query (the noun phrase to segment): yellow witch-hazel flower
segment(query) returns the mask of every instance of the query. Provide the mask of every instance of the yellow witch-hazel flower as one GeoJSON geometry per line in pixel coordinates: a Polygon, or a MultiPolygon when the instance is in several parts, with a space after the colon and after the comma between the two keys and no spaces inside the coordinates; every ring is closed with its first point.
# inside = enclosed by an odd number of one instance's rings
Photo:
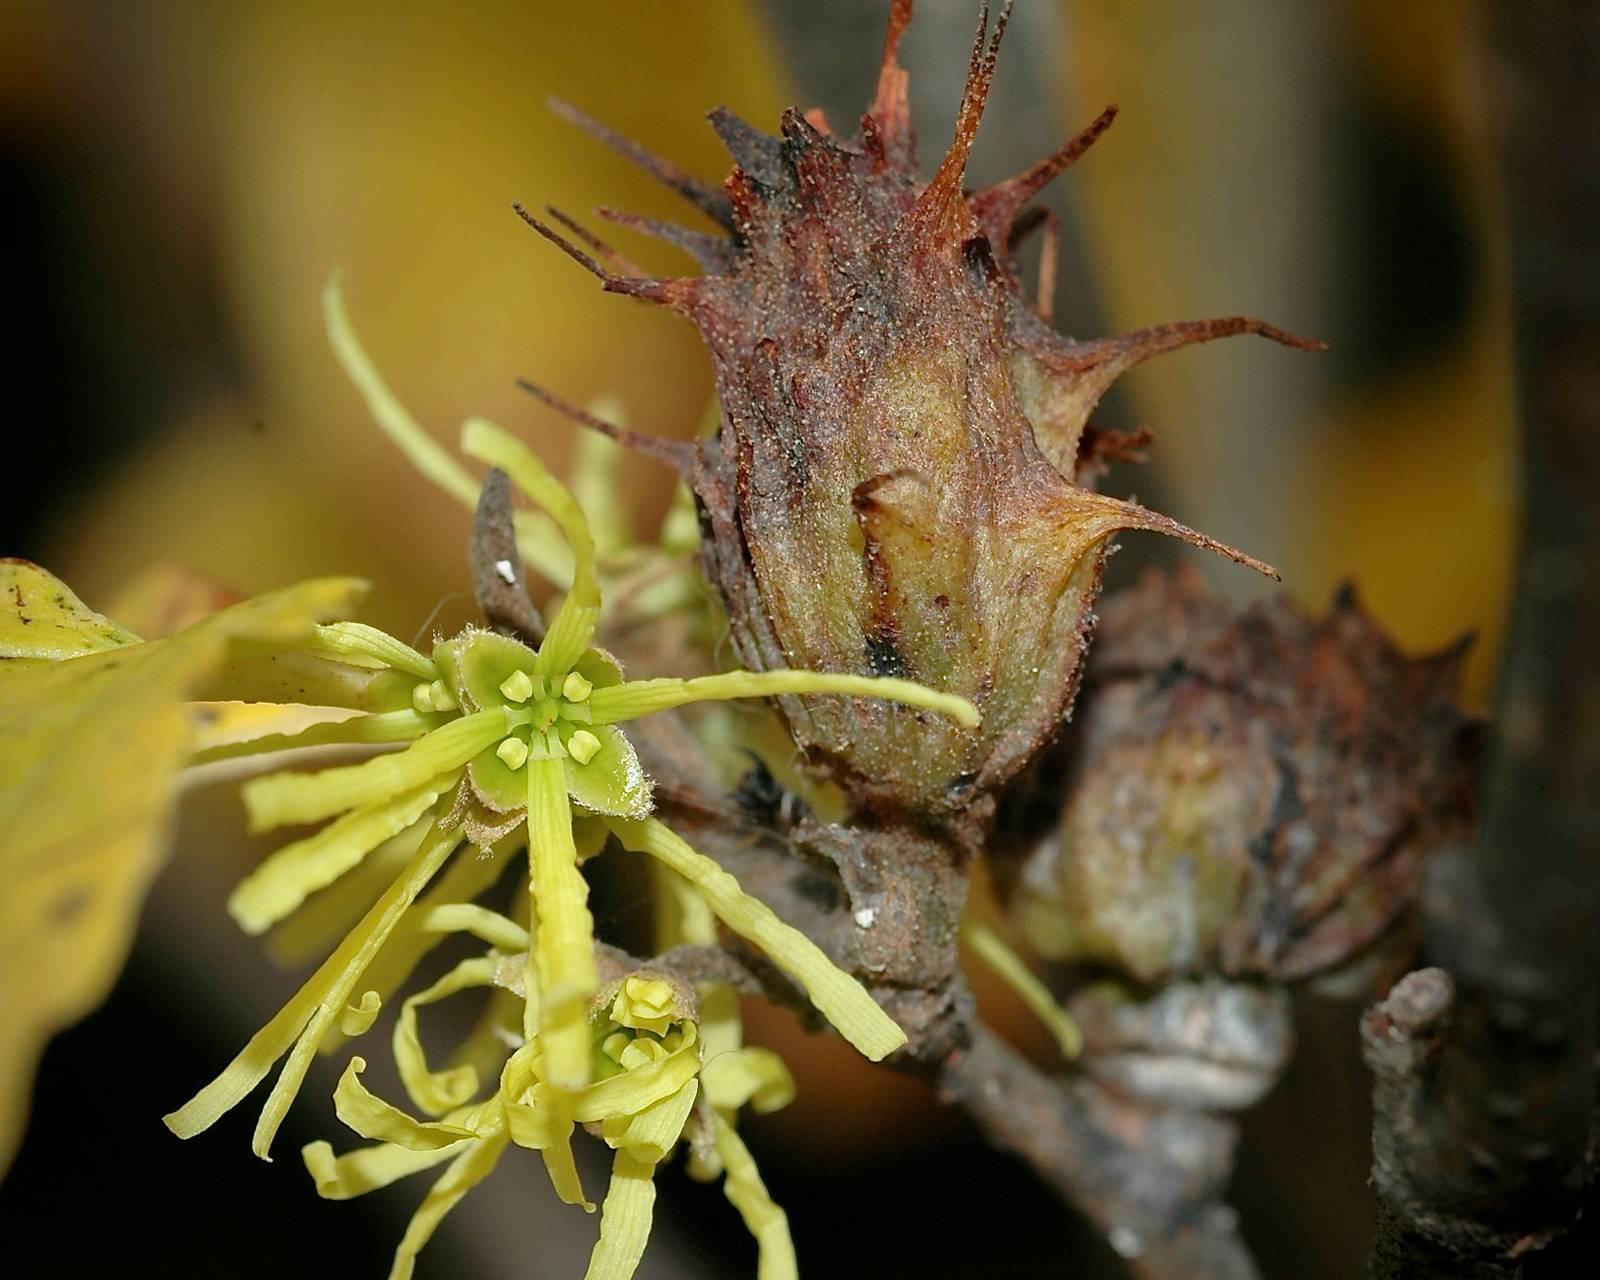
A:
{"type": "MultiPolygon", "coordinates": [[[[536,1028],[539,1008],[523,987],[529,935],[515,922],[478,906],[435,909],[428,927],[471,932],[494,945],[487,954],[464,960],[431,987],[405,1000],[394,1034],[394,1053],[403,1084],[415,1108],[434,1120],[417,1119],[372,1094],[363,1083],[364,1059],[352,1058],[335,1090],[336,1113],[353,1132],[378,1144],[336,1156],[328,1142],[309,1143],[302,1154],[322,1196],[345,1200],[449,1161],[449,1166],[417,1211],[397,1251],[391,1278],[404,1280],[444,1213],[491,1170],[510,1144],[542,1151],[558,1195],[588,1208],[566,1138],[574,1121],[592,1130],[614,1150],[612,1174],[587,1280],[624,1280],[633,1274],[646,1245],[653,1217],[655,1168],[684,1140],[696,1151],[696,1176],[724,1174],[724,1188],[758,1242],[761,1280],[788,1280],[798,1274],[785,1215],[772,1201],[734,1127],[732,1117],[744,1104],[765,1112],[786,1104],[793,1097],[793,1081],[776,1054],[739,1045],[737,1014],[700,1005],[685,983],[666,973],[637,968],[601,988],[587,1023],[593,1081],[568,1095],[552,1087],[537,1033],[505,1060],[494,1092],[478,1101],[479,1073],[469,1062],[437,1073],[427,1066],[417,1033],[416,1008],[468,989],[491,987],[526,1001],[522,1020],[536,1028]]],[[[491,1018],[487,1030],[504,1034],[491,1018]]]]}
{"type": "MultiPolygon", "coordinates": [[[[260,933],[403,833],[426,826],[409,859],[339,946],[225,1070],[165,1122],[182,1138],[199,1133],[238,1103],[288,1055],[256,1126],[252,1149],[263,1158],[319,1047],[366,1030],[385,1000],[444,928],[485,929],[484,916],[463,915],[516,848],[527,847],[529,867],[521,1045],[506,1064],[498,1097],[412,1132],[406,1171],[438,1162],[419,1158],[471,1140],[418,1213],[423,1235],[511,1140],[541,1149],[562,1198],[582,1202],[569,1145],[574,1125],[633,1115],[647,1137],[618,1147],[630,1153],[619,1177],[638,1181],[652,1142],[669,1142],[636,1111],[599,1114],[585,1098],[626,1092],[597,1075],[592,1013],[601,983],[582,861],[612,837],[681,880],[712,915],[790,974],[839,1033],[872,1061],[904,1044],[905,1035],[854,979],[652,814],[650,784],[620,724],[692,702],[800,693],[886,698],[977,725],[977,710],[966,700],[904,680],[807,671],[735,671],[689,679],[625,680],[617,661],[593,643],[601,607],[593,540],[576,500],[523,444],[490,423],[472,419],[463,430],[462,451],[502,471],[559,526],[573,557],[573,582],[537,648],[491,631],[473,629],[435,645],[429,657],[370,627],[343,622],[317,628],[314,657],[374,671],[364,705],[378,709],[288,735],[218,747],[210,757],[326,743],[406,743],[405,749],[314,773],[286,772],[253,779],[242,790],[252,830],[333,821],[273,854],[235,891],[229,907],[244,928],[260,933]],[[451,858],[466,843],[486,856],[451,858]]],[[[396,418],[420,435],[359,348],[332,287],[328,313],[337,351],[392,435],[396,418]]],[[[713,1125],[713,1148],[750,1206],[753,1166],[713,1125]]],[[[350,1103],[360,1096],[357,1066],[340,1086],[350,1115],[372,1116],[350,1103]]],[[[620,1219],[638,1216],[639,1199],[614,1187],[620,1219]]],[[[667,1041],[648,1026],[629,1027],[639,1004],[622,1004],[620,1027],[667,1041]]],[[[693,1047],[693,1032],[685,1028],[668,1056],[693,1047]]],[[[601,1054],[630,1077],[637,1065],[601,1054]]],[[[609,1263],[606,1277],[632,1273],[609,1263]]]]}

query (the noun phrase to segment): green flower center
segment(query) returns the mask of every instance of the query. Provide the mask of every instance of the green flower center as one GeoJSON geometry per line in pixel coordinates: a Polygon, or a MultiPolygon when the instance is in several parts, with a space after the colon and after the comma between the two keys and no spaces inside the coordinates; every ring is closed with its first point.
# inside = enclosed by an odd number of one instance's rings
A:
{"type": "Polygon", "coordinates": [[[514,730],[495,747],[495,754],[512,770],[520,769],[528,759],[571,758],[579,765],[587,765],[601,748],[601,739],[583,726],[593,722],[589,698],[594,685],[576,670],[548,679],[520,666],[498,683],[498,690],[512,710],[508,719],[514,730]]]}

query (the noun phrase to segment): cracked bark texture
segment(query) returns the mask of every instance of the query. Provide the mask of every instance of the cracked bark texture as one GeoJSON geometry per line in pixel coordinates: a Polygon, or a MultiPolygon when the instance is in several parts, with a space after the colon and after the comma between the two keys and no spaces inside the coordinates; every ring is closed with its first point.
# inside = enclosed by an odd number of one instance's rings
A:
{"type": "Polygon", "coordinates": [[[1600,15],[1584,0],[1505,1],[1489,6],[1490,78],[1502,127],[1524,440],[1525,547],[1491,746],[1480,780],[1482,814],[1476,842],[1435,863],[1425,887],[1425,944],[1429,960],[1448,973],[1453,990],[1434,1029],[1431,1014],[1413,1027],[1418,988],[1438,1002],[1437,979],[1414,973],[1365,1022],[1367,1051],[1378,1073],[1374,1178],[1383,1204],[1383,1238],[1371,1268],[1378,1277],[1512,1276],[1531,1269],[1529,1257],[1570,1224],[1593,1177],[1596,1011],[1600,1003],[1600,234],[1600,15]]]}

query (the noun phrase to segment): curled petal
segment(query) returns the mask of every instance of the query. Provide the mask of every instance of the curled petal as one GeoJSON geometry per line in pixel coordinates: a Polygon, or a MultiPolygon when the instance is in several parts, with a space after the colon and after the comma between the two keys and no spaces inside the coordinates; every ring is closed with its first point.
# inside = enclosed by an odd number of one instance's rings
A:
{"type": "Polygon", "coordinates": [[[787,1067],[777,1054],[767,1049],[742,1047],[712,1056],[708,1048],[702,1081],[707,1099],[714,1107],[731,1113],[748,1104],[759,1113],[768,1113],[788,1105],[795,1097],[795,1083],[787,1067]]]}
{"type": "Polygon", "coordinates": [[[453,1146],[424,1151],[415,1151],[385,1143],[371,1147],[360,1148],[336,1157],[329,1142],[317,1141],[302,1148],[302,1158],[315,1183],[317,1194],[326,1200],[346,1200],[389,1185],[401,1178],[437,1165],[457,1154],[459,1147],[453,1146]]]}
{"type": "Polygon", "coordinates": [[[353,1056],[334,1091],[336,1114],[344,1124],[362,1137],[417,1151],[437,1150],[477,1136],[472,1129],[460,1125],[418,1121],[371,1093],[358,1079],[366,1067],[365,1059],[353,1056]]]}
{"type": "Polygon", "coordinates": [[[654,1164],[663,1161],[680,1139],[698,1093],[698,1082],[692,1078],[685,1082],[672,1094],[655,1102],[636,1114],[617,1116],[602,1123],[602,1135],[605,1141],[615,1149],[627,1152],[638,1160],[654,1164]]]}
{"type": "Polygon", "coordinates": [[[364,992],[358,1002],[348,1004],[339,1019],[339,1027],[342,1035],[349,1038],[354,1038],[365,1034],[371,1027],[381,1009],[381,998],[376,991],[369,990],[364,992]]]}
{"type": "MultiPolygon", "coordinates": [[[[402,1082],[414,1105],[427,1114],[442,1115],[465,1103],[477,1092],[479,1083],[476,1070],[470,1064],[434,1073],[429,1069],[418,1031],[417,1008],[466,989],[493,985],[496,962],[487,957],[473,957],[462,962],[429,987],[405,1000],[393,1032],[393,1051],[402,1082]]],[[[371,1134],[357,1128],[366,1137],[381,1137],[385,1135],[371,1134]]],[[[385,1137],[389,1141],[400,1141],[396,1138],[385,1137]]]]}
{"type": "Polygon", "coordinates": [[[583,1123],[600,1122],[637,1115],[673,1096],[694,1079],[700,1070],[700,1054],[692,1023],[685,1023],[683,1044],[660,1059],[593,1083],[574,1096],[574,1118],[583,1123]]]}

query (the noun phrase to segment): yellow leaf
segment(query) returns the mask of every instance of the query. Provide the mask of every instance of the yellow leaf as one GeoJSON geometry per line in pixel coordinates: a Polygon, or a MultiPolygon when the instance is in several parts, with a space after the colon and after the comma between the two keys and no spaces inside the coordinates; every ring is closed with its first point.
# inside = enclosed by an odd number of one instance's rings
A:
{"type": "Polygon", "coordinates": [[[5,558],[0,559],[0,659],[64,660],[139,642],[139,637],[83,604],[64,583],[36,564],[23,559],[5,558]]]}
{"type": "MultiPolygon", "coordinates": [[[[194,731],[185,696],[222,665],[234,640],[287,645],[309,634],[312,622],[346,612],[364,587],[354,580],[316,580],[234,606],[167,640],[108,648],[82,656],[0,673],[0,881],[7,889],[0,906],[0,1003],[8,1024],[0,1042],[0,1170],[7,1164],[21,1133],[31,1075],[46,1038],[99,1003],[114,979],[126,953],[144,891],[162,862],[174,795],[172,776],[183,763],[194,731]]],[[[55,622],[64,627],[83,610],[68,593],[55,622]]],[[[44,579],[18,574],[25,593],[44,579]]],[[[0,628],[21,628],[9,616],[0,628]]]]}

